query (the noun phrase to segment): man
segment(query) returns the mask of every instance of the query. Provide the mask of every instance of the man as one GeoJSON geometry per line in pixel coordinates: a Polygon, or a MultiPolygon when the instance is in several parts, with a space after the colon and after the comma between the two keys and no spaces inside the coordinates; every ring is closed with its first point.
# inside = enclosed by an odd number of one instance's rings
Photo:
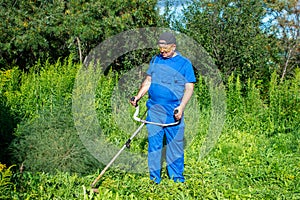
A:
{"type": "Polygon", "coordinates": [[[180,54],[176,49],[176,38],[172,33],[166,32],[161,34],[158,41],[158,45],[160,50],[160,54],[153,57],[150,63],[150,67],[147,71],[147,75],[140,88],[139,92],[131,102],[131,104],[135,106],[138,100],[140,99],[148,92],[149,99],[146,104],[148,109],[147,120],[160,123],[172,123],[176,120],[180,120],[179,124],[174,126],[162,127],[155,125],[147,124],[148,136],[148,164],[151,180],[158,184],[161,182],[161,161],[164,137],[166,142],[166,157],[168,176],[176,182],[184,182],[185,180],[183,175],[184,167],[184,125],[183,116],[184,110],[193,93],[194,83],[196,80],[191,62],[180,54]],[[179,111],[174,114],[175,110],[179,111]]]}

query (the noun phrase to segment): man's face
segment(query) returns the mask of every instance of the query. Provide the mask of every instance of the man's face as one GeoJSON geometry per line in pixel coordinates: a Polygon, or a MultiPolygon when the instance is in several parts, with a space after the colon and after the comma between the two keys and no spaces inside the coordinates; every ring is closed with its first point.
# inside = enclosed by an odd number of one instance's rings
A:
{"type": "Polygon", "coordinates": [[[165,58],[169,58],[173,56],[175,52],[176,46],[175,44],[164,44],[165,42],[164,40],[160,40],[158,46],[159,46],[160,54],[165,58]]]}

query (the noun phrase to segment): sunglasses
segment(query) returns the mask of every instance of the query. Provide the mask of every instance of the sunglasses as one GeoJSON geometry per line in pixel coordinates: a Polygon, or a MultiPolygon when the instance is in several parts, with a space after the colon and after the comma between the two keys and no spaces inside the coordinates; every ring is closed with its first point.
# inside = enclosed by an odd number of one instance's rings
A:
{"type": "Polygon", "coordinates": [[[159,45],[159,48],[160,52],[168,53],[172,51],[173,49],[173,45],[168,46],[164,45],[164,46],[159,45]]]}

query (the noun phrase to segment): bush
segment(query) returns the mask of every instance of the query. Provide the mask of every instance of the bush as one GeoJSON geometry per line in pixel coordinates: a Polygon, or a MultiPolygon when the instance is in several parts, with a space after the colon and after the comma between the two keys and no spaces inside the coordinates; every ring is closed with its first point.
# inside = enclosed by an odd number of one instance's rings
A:
{"type": "Polygon", "coordinates": [[[293,79],[284,81],[285,82],[279,82],[278,75],[274,72],[271,79],[269,86],[269,105],[267,110],[268,128],[267,130],[269,135],[275,135],[279,133],[288,133],[292,132],[296,134],[299,133],[300,125],[299,126],[300,116],[300,83],[300,71],[298,68],[295,72],[295,76],[293,79]]]}
{"type": "Polygon", "coordinates": [[[43,65],[39,64],[36,68],[41,70],[32,72],[22,75],[20,91],[11,91],[8,97],[8,102],[11,106],[11,110],[18,115],[25,118],[18,126],[15,133],[16,137],[10,146],[12,156],[11,160],[16,163],[24,163],[27,170],[35,172],[39,171],[48,172],[53,172],[57,171],[70,172],[87,173],[92,169],[99,165],[86,149],[80,140],[75,129],[71,112],[72,98],[72,94],[74,82],[78,68],[72,61],[71,55],[68,59],[65,59],[63,63],[58,60],[54,65],[47,62],[43,65]]]}
{"type": "Polygon", "coordinates": [[[48,113],[44,112],[34,119],[21,124],[18,128],[16,133],[18,136],[11,145],[12,153],[12,159],[18,163],[24,163],[26,170],[34,172],[49,172],[53,173],[58,171],[74,173],[74,172],[86,174],[94,170],[99,167],[99,163],[94,159],[81,142],[73,123],[73,118],[68,109],[61,109],[54,111],[48,113]]]}

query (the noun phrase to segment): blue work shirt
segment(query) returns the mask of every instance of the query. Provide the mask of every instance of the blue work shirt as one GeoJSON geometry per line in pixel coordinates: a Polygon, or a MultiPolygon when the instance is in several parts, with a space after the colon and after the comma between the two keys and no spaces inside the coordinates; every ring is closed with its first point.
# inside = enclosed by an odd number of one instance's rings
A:
{"type": "Polygon", "coordinates": [[[150,66],[146,73],[151,77],[151,84],[148,93],[150,100],[158,104],[180,103],[181,100],[184,94],[185,86],[186,83],[191,83],[196,82],[194,71],[191,63],[188,59],[184,57],[178,52],[176,56],[169,58],[165,58],[160,55],[154,56],[150,62],[150,66]]]}

